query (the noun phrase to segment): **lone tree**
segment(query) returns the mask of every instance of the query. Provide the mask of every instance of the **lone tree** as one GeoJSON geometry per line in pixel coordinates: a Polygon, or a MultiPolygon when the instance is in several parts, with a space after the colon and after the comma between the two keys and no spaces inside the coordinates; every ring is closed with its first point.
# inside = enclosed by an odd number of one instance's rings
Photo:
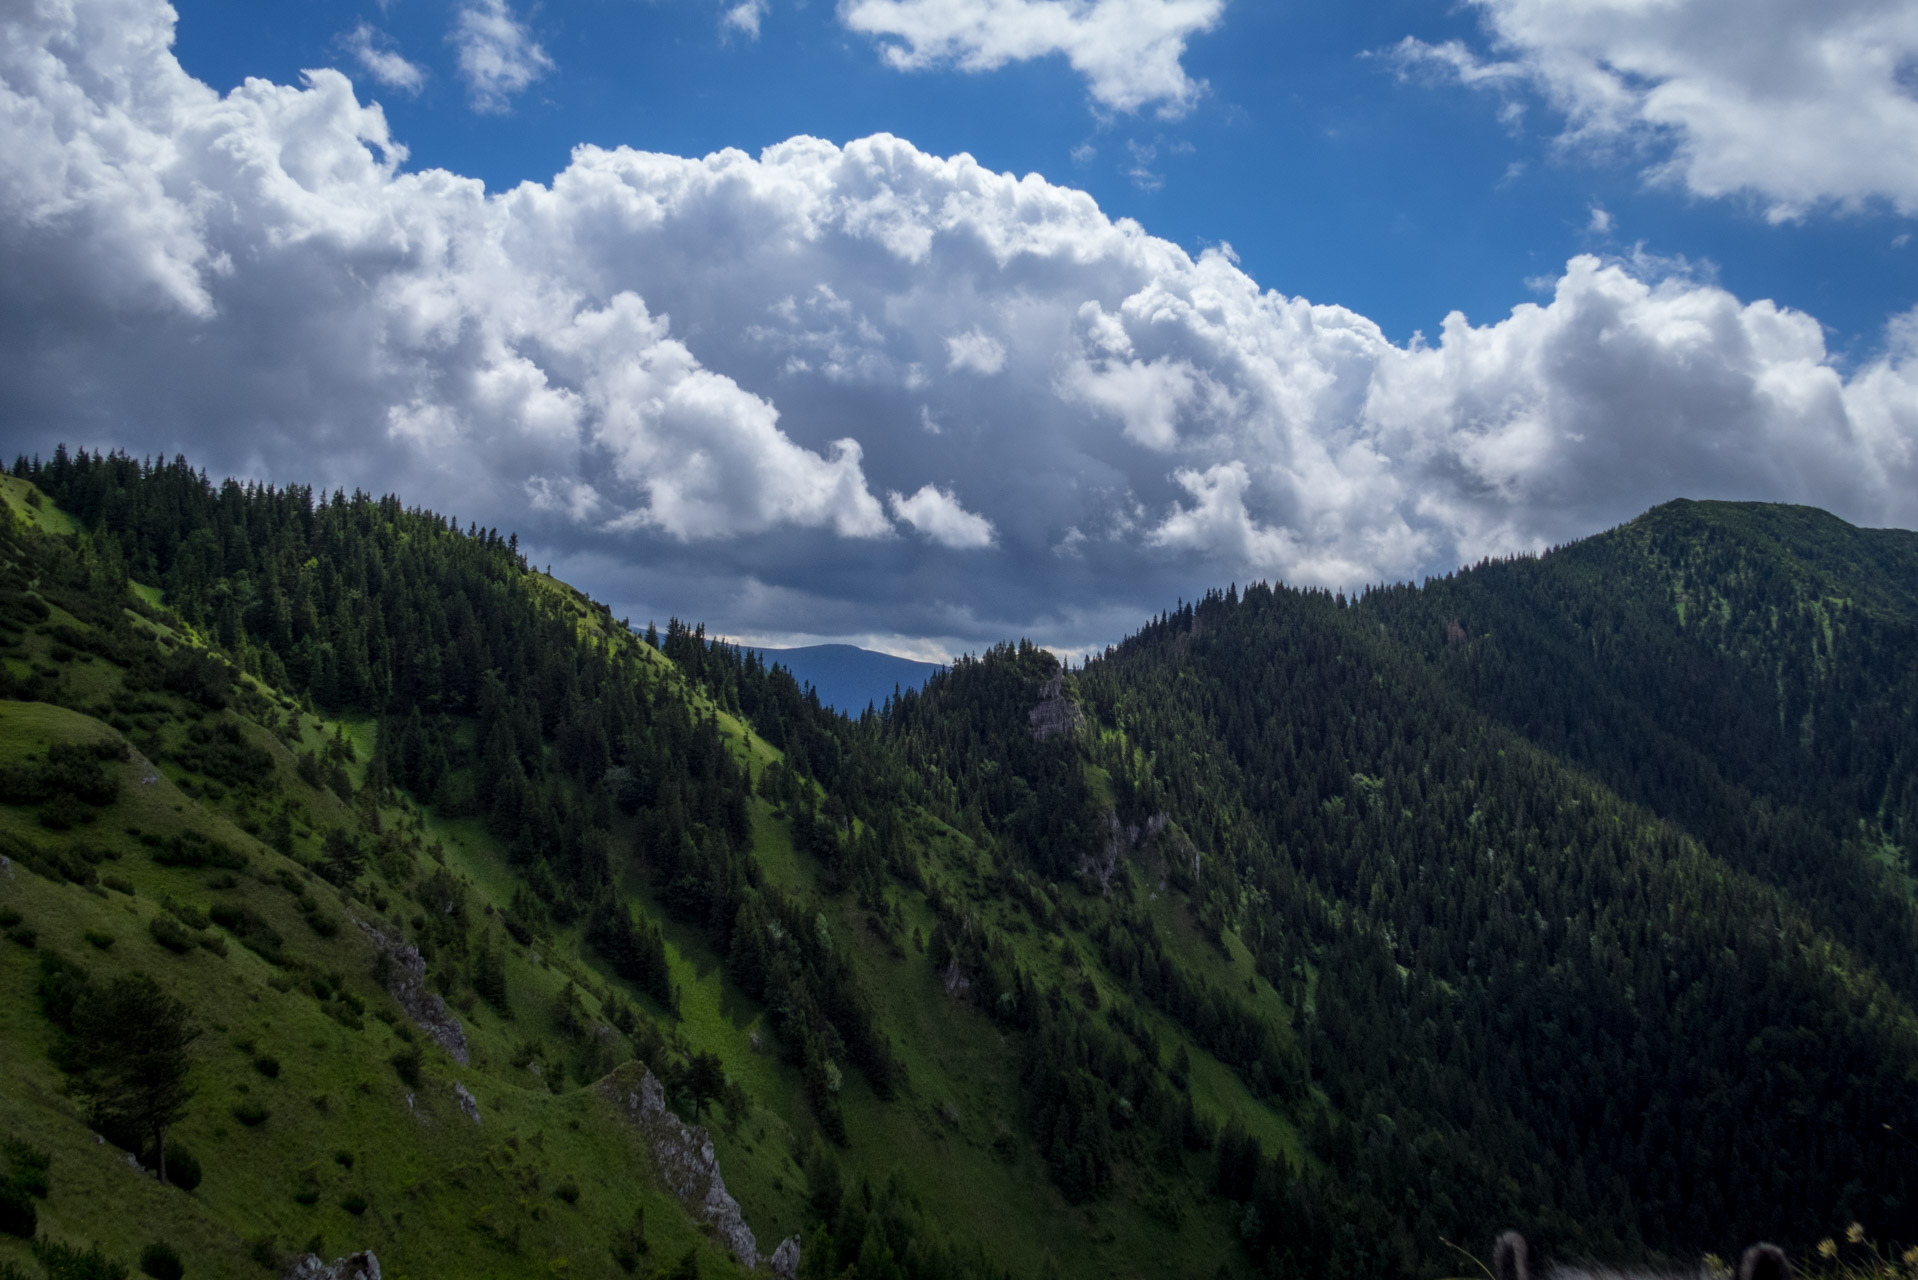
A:
{"type": "Polygon", "coordinates": [[[712,1052],[702,1050],[694,1054],[690,1061],[686,1087],[693,1100],[695,1116],[706,1106],[723,1096],[726,1084],[726,1079],[722,1060],[712,1052]]]}
{"type": "Polygon", "coordinates": [[[186,1081],[190,1064],[187,1049],[200,1033],[184,1003],[166,994],[149,975],[137,974],[115,979],[110,985],[92,990],[73,1010],[73,1032],[79,1069],[74,1091],[86,1100],[95,1123],[102,1129],[152,1137],[159,1180],[166,1183],[165,1140],[168,1128],[180,1118],[195,1089],[186,1081]]]}

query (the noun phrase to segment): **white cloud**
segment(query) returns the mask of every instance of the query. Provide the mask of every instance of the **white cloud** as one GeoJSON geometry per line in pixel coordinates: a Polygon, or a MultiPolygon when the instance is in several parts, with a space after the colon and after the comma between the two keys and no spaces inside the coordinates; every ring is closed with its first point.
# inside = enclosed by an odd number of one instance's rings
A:
{"type": "Polygon", "coordinates": [[[889,494],[888,501],[894,515],[940,545],[957,550],[980,549],[991,546],[995,540],[993,524],[984,517],[966,510],[951,491],[941,489],[929,483],[907,498],[896,491],[889,494]]]}
{"type": "Polygon", "coordinates": [[[727,7],[722,17],[722,31],[737,31],[748,38],[756,40],[760,33],[761,22],[769,7],[768,0],[743,0],[727,7]]]}
{"type": "Polygon", "coordinates": [[[458,10],[448,40],[454,45],[461,75],[467,85],[469,102],[475,110],[492,115],[509,111],[512,99],[554,68],[554,63],[524,24],[513,13],[506,0],[468,0],[458,10]]]}
{"type": "Polygon", "coordinates": [[[376,82],[388,88],[412,95],[418,94],[425,85],[426,69],[409,61],[391,47],[391,41],[382,32],[363,21],[341,39],[343,46],[376,82]]]}
{"type": "Polygon", "coordinates": [[[989,377],[1000,373],[1006,365],[1006,351],[1003,345],[979,328],[946,338],[948,371],[966,371],[989,377]]]}
{"type": "Polygon", "coordinates": [[[1157,103],[1162,116],[1182,115],[1204,93],[1205,85],[1188,77],[1181,63],[1187,40],[1218,25],[1225,0],[841,0],[838,15],[847,28],[881,38],[885,60],[903,71],[950,64],[971,72],[991,71],[1012,62],[1062,55],[1087,80],[1094,102],[1107,109],[1129,113],[1157,103]]]}
{"type": "Polygon", "coordinates": [[[1651,147],[1658,157],[1650,173],[1705,197],[1752,194],[1774,219],[1793,218],[1821,205],[1855,206],[1882,199],[1907,215],[1918,214],[1918,95],[1911,90],[1910,69],[1918,58],[1918,8],[1904,0],[1849,0],[1819,4],[1788,0],[1475,0],[1496,57],[1484,57],[1457,41],[1435,46],[1407,38],[1393,51],[1403,67],[1439,70],[1467,84],[1507,92],[1521,82],[1532,85],[1568,118],[1567,142],[1576,145],[1651,147]]]}
{"type": "Polygon", "coordinates": [[[961,648],[1019,633],[1071,649],[1105,642],[1178,593],[1252,574],[1347,587],[1568,540],[1680,495],[1814,502],[1862,524],[1918,524],[1918,312],[1890,326],[1881,354],[1850,367],[1833,360],[1817,321],[1648,258],[1573,258],[1533,303],[1486,323],[1449,316],[1435,342],[1396,346],[1365,316],[1261,289],[1222,247],[1194,257],[1071,189],[931,155],[884,135],[839,146],[811,138],[693,158],[582,146],[554,180],[497,193],[445,171],[404,172],[384,116],[329,70],[294,88],[252,80],[223,97],[187,75],[171,55],[172,12],[157,0],[79,0],[29,11],[0,51],[0,314],[0,414],[16,447],[50,449],[54,440],[190,456],[213,471],[381,489],[509,529],[634,617],[697,616],[736,634],[919,635],[961,648]]]}

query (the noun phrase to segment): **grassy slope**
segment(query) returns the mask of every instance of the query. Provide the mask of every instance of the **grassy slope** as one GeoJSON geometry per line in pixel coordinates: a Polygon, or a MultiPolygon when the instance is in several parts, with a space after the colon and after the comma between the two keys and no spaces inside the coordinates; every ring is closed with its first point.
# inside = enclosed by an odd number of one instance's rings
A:
{"type": "MultiPolygon", "coordinates": [[[[177,1134],[206,1164],[206,1182],[192,1195],[162,1188],[88,1135],[46,1054],[51,1031],[34,1004],[37,953],[6,941],[0,954],[0,1127],[54,1151],[53,1198],[42,1206],[46,1230],[129,1258],[150,1238],[181,1246],[197,1275],[261,1275],[248,1243],[269,1234],[284,1253],[319,1239],[327,1255],[373,1247],[391,1275],[616,1274],[607,1244],[642,1206],[658,1264],[704,1238],[659,1186],[629,1133],[592,1091],[569,1080],[560,1094],[516,1061],[531,1040],[555,1059],[553,1013],[561,987],[577,978],[590,1015],[600,1014],[595,991],[614,990],[658,1018],[681,1050],[715,1050],[759,1105],[741,1124],[721,1115],[711,1127],[724,1172],[764,1250],[802,1225],[805,1180],[793,1157],[814,1134],[797,1071],[779,1059],[765,1012],[730,983],[704,937],[663,917],[641,875],[626,876],[631,898],[664,925],[682,1008],[677,1024],[602,968],[571,928],[530,949],[509,944],[510,1019],[477,1002],[461,1011],[474,1054],[468,1068],[429,1048],[425,1083],[413,1100],[389,1064],[407,1022],[371,978],[373,948],[349,923],[328,939],[310,929],[279,875],[291,872],[331,918],[409,917],[408,884],[431,864],[370,870],[354,902],[244,833],[232,818],[258,815],[238,793],[189,795],[138,755],[124,767],[121,796],[92,826],[59,838],[37,827],[31,810],[0,806],[0,829],[37,842],[82,839],[110,855],[100,869],[131,884],[133,895],[54,884],[22,869],[0,882],[0,902],[22,914],[39,942],[103,975],[145,969],[191,1003],[205,1030],[195,1049],[199,1095],[177,1134]],[[200,949],[177,958],[150,939],[146,924],[168,897],[198,909],[236,897],[275,925],[301,969],[281,972],[232,939],[224,960],[200,949]],[[162,836],[193,828],[247,851],[252,865],[231,889],[214,889],[223,873],[157,867],[127,828],[162,836]],[[368,1007],[361,1031],[327,1017],[307,978],[337,973],[368,1007]],[[485,1123],[476,1129],[453,1105],[454,1079],[479,1096],[485,1123]],[[259,1127],[242,1126],[230,1113],[244,1099],[271,1110],[259,1127]],[[253,1052],[280,1059],[276,1080],[254,1069],[253,1052]],[[352,1190],[371,1204],[358,1216],[338,1204],[352,1190]],[[583,1190],[575,1206],[553,1194],[569,1180],[583,1190]],[[115,937],[105,952],[83,940],[88,931],[115,937]],[[312,1207],[295,1202],[302,1188],[320,1193],[312,1207]]],[[[853,901],[828,902],[829,928],[848,945],[909,1073],[898,1099],[882,1103],[850,1072],[844,1099],[852,1146],[838,1154],[850,1185],[898,1176],[933,1217],[1019,1275],[1051,1256],[1066,1275],[1206,1275],[1241,1265],[1226,1207],[1204,1195],[1210,1166],[1193,1156],[1184,1177],[1126,1174],[1115,1198],[1073,1209],[1054,1192],[1019,1118],[1018,1047],[973,1008],[947,996],[920,950],[884,943],[853,901]]],[[[1058,944],[1019,907],[990,900],[983,856],[964,836],[923,813],[909,823],[925,869],[1007,932],[1022,960],[1046,982],[1059,977],[1058,944]]],[[[355,785],[373,746],[370,719],[325,720],[306,712],[279,735],[249,720],[247,735],[276,758],[270,793],[302,805],[295,853],[316,857],[324,828],[350,818],[340,798],[300,781],[293,749],[319,749],[341,729],[356,747],[355,785]]],[[[447,865],[467,883],[476,928],[511,899],[518,880],[477,821],[448,822],[410,804],[383,813],[384,823],[441,848],[447,865]]],[[[1193,1045],[1195,1100],[1215,1122],[1236,1110],[1271,1148],[1298,1149],[1290,1123],[1250,1097],[1233,1074],[1193,1045]]],[[[43,704],[0,703],[0,762],[42,749],[49,741],[114,733],[96,718],[43,704]]],[[[656,675],[701,701],[666,660],[565,584],[533,574],[531,583],[590,636],[639,649],[656,675]]],[[[771,884],[809,889],[817,870],[793,851],[787,824],[754,800],[755,850],[771,884]]],[[[103,709],[119,682],[117,667],[92,659],[60,664],[64,701],[103,709]]],[[[0,497],[40,529],[66,534],[72,521],[7,478],[0,497]]],[[[165,694],[143,724],[176,741],[199,713],[165,694]]],[[[756,773],[780,753],[721,711],[718,721],[756,773]]],[[[1244,981],[1247,957],[1182,946],[1214,979],[1244,981]]],[[[923,893],[894,885],[909,937],[933,927],[923,893]]],[[[48,638],[30,633],[10,663],[50,662],[48,638]]],[[[700,1245],[706,1275],[726,1274],[731,1264],[710,1241],[700,1245]]],[[[155,641],[188,639],[169,617],[146,626],[155,641]]],[[[1173,1023],[1146,1009],[1170,1053],[1182,1039],[1173,1023]]],[[[1162,899],[1162,920],[1190,939],[1183,909],[1162,899]]],[[[0,1262],[23,1252],[0,1237],[0,1262]]],[[[1104,997],[1118,988],[1090,965],[1104,997]]],[[[296,704],[267,689],[284,717],[296,704]]]]}

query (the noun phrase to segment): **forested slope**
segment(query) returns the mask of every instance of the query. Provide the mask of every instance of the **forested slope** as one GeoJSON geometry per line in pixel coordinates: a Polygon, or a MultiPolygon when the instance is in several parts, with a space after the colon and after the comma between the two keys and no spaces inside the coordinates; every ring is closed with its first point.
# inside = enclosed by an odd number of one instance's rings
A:
{"type": "MultiPolygon", "coordinates": [[[[702,1122],[762,1255],[797,1235],[803,1276],[1443,1275],[1509,1225],[1565,1256],[1694,1257],[1769,1236],[1801,1248],[1857,1218],[1880,1238],[1918,1240],[1918,1053],[1909,873],[1914,725],[1911,541],[1792,509],[1676,504],[1586,544],[1351,601],[1262,585],[1179,606],[1079,671],[1022,642],[965,659],[877,712],[838,717],[780,671],[676,621],[644,636],[524,563],[513,540],[384,498],[210,482],[187,466],[61,452],[6,479],[1,829],[19,868],[0,888],[17,939],[0,951],[0,1126],[52,1158],[45,1233],[133,1259],[149,1221],[203,1274],[262,1275],[308,1245],[376,1249],[390,1274],[726,1274],[741,1253],[682,1198],[622,1108],[647,1070],[682,1117],[702,1122]],[[193,1098],[173,1131],[206,1170],[191,1194],[139,1178],[88,1137],[87,1001],[143,971],[190,1009],[193,1098]],[[462,1064],[395,991],[401,937],[470,1046],[462,1064]]],[[[151,1140],[107,1134],[152,1163],[151,1140]]]]}

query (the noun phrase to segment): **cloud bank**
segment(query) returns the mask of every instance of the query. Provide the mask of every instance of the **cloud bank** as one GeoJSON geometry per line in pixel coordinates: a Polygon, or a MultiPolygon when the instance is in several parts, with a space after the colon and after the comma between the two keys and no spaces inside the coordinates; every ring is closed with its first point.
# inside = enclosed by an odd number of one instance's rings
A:
{"type": "Polygon", "coordinates": [[[223,96],[189,77],[171,56],[172,10],[157,0],[51,0],[16,11],[0,44],[0,335],[0,418],[14,447],[49,449],[55,440],[191,455],[210,470],[386,490],[522,534],[535,552],[635,617],[693,616],[752,639],[905,637],[954,648],[1021,634],[1066,647],[1105,643],[1180,592],[1255,576],[1334,586],[1405,577],[1581,536],[1678,495],[1810,501],[1861,523],[1918,523],[1918,312],[1889,325],[1882,354],[1849,370],[1834,363],[1814,318],[1640,264],[1576,257],[1544,299],[1487,324],[1449,315],[1435,340],[1395,346],[1364,316],[1260,288],[1222,248],[1194,257],[1071,189],[876,136],[841,146],[809,138],[698,159],[582,146],[554,180],[496,194],[447,171],[408,172],[384,118],[337,71],[312,71],[298,88],[252,80],[223,96]]]}
{"type": "Polygon", "coordinates": [[[1402,67],[1430,69],[1476,87],[1505,91],[1530,84],[1568,118],[1567,143],[1657,151],[1652,175],[1703,196],[1754,195],[1774,219],[1795,218],[1820,205],[1856,206],[1883,200],[1905,215],[1918,214],[1918,9],[1904,0],[1841,0],[1812,4],[1787,0],[1472,0],[1490,37],[1491,53],[1485,56],[1456,41],[1433,46],[1408,37],[1394,51],[1402,67]]]}

